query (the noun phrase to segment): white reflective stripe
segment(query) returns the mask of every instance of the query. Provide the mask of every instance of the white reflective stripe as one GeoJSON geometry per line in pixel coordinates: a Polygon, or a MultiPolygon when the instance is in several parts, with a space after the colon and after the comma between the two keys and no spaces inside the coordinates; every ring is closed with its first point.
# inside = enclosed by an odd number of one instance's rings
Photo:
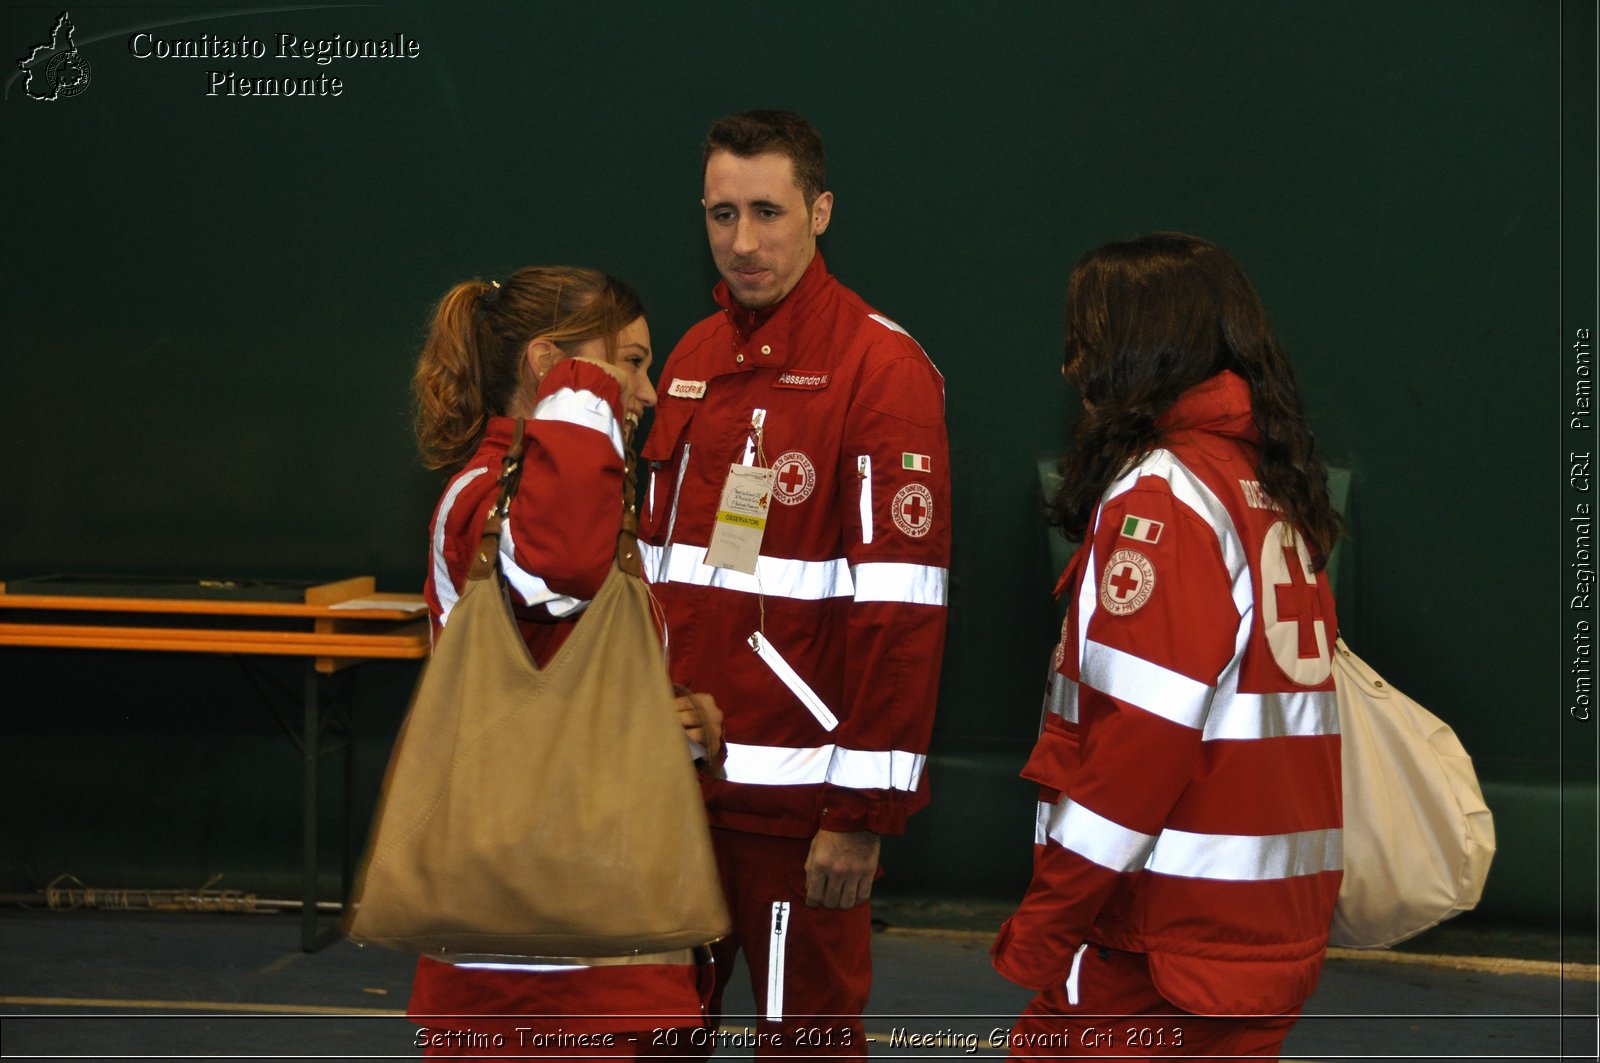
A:
{"type": "Polygon", "coordinates": [[[767,638],[757,631],[750,636],[749,644],[761,659],[808,710],[826,730],[832,731],[838,727],[838,719],[806,682],[799,676],[767,638]]]}
{"type": "Polygon", "coordinates": [[[1092,641],[1086,641],[1079,681],[1097,690],[1181,725],[1198,729],[1204,724],[1214,691],[1208,685],[1123,651],[1092,641]]]}
{"type": "Polygon", "coordinates": [[[1120,825],[1063,796],[1052,808],[1046,828],[1046,836],[1063,847],[1099,865],[1118,872],[1134,871],[1143,866],[1156,842],[1155,836],[1143,834],[1120,825]]]}
{"type": "Polygon", "coordinates": [[[1049,825],[1051,817],[1056,806],[1052,802],[1038,801],[1036,811],[1034,844],[1041,846],[1045,844],[1049,837],[1049,825]]]}
{"type": "Polygon", "coordinates": [[[784,1000],[784,976],[786,941],[791,902],[778,901],[772,903],[768,962],[765,1019],[772,1022],[782,1021],[784,1000]]]}
{"type": "Polygon", "coordinates": [[[855,602],[892,602],[943,607],[947,604],[948,569],[942,567],[894,562],[870,562],[856,565],[851,569],[855,602]]]}
{"type": "Polygon", "coordinates": [[[502,572],[511,587],[528,606],[544,606],[551,615],[558,618],[574,615],[588,606],[589,600],[562,595],[552,590],[542,578],[524,570],[516,564],[512,525],[508,522],[503,525],[499,545],[502,572]]]}
{"type": "Polygon", "coordinates": [[[758,785],[799,785],[825,782],[834,747],[830,744],[819,747],[798,748],[748,745],[725,741],[726,756],[724,770],[726,779],[731,782],[758,785]]]}
{"type": "Polygon", "coordinates": [[[652,467],[649,474],[647,492],[647,512],[646,517],[649,521],[654,519],[655,505],[655,497],[658,477],[656,468],[652,467]]]}
{"type": "Polygon", "coordinates": [[[1217,697],[1207,718],[1202,737],[1204,741],[1335,735],[1340,733],[1336,697],[1334,691],[1305,691],[1288,693],[1249,694],[1236,693],[1230,697],[1217,697]]]}
{"type": "Polygon", "coordinates": [[[654,584],[662,582],[660,571],[663,559],[666,555],[668,549],[640,541],[638,545],[640,552],[642,569],[647,582],[654,584]]]}
{"type": "Polygon", "coordinates": [[[672,582],[719,588],[747,593],[803,600],[815,600],[852,596],[855,590],[847,560],[808,561],[762,556],[757,560],[757,571],[754,575],[704,565],[705,547],[676,544],[666,550],[653,583],[672,582]]]}
{"type": "Polygon", "coordinates": [[[471,482],[489,471],[485,466],[462,472],[449,486],[439,506],[432,537],[432,562],[435,593],[440,607],[440,626],[447,621],[450,613],[459,598],[459,592],[451,581],[444,550],[448,517],[461,491],[471,482]]]}
{"type": "MultiPolygon", "coordinates": [[[[672,538],[678,513],[682,485],[689,461],[690,445],[686,443],[683,449],[674,486],[665,534],[663,538],[663,546],[657,546],[640,541],[639,545],[641,556],[641,567],[648,582],[655,583],[665,582],[663,572],[667,558],[671,556],[673,547],[672,538]]],[[[653,490],[654,470],[652,470],[652,511],[654,505],[653,490]]]]}
{"type": "Polygon", "coordinates": [[[1226,507],[1211,489],[1206,485],[1169,450],[1158,449],[1148,453],[1109,487],[1101,504],[1133,488],[1141,477],[1152,476],[1166,480],[1175,499],[1204,518],[1217,537],[1224,564],[1231,580],[1231,591],[1237,611],[1244,616],[1253,607],[1254,595],[1242,540],[1226,507]]]}
{"type": "Polygon", "coordinates": [[[862,454],[858,459],[858,476],[860,484],[859,510],[863,545],[872,543],[874,530],[873,526],[871,480],[871,456],[862,454]]]}
{"type": "Polygon", "coordinates": [[[911,335],[902,326],[890,319],[878,313],[872,313],[868,315],[870,319],[893,331],[909,337],[911,335]]]}
{"type": "Polygon", "coordinates": [[[1169,876],[1228,881],[1265,881],[1315,874],[1342,869],[1342,831],[1338,829],[1315,830],[1281,835],[1251,836],[1200,834],[1169,829],[1162,832],[1149,859],[1148,870],[1169,876]]]}
{"type": "Polygon", "coordinates": [[[462,963],[453,965],[462,969],[473,969],[536,972],[558,972],[582,970],[590,969],[587,965],[575,964],[520,964],[484,962],[480,963],[462,963]]]}
{"type": "Polygon", "coordinates": [[[1058,672],[1052,671],[1045,703],[1045,709],[1071,723],[1078,723],[1078,683],[1058,672]]]}
{"type": "Polygon", "coordinates": [[[1089,946],[1088,942],[1083,942],[1075,952],[1073,960],[1067,979],[1064,984],[1068,1004],[1075,1007],[1080,1004],[1079,981],[1082,957],[1089,946]]]}
{"type": "Polygon", "coordinates": [[[623,440],[619,423],[609,402],[591,391],[564,387],[551,394],[538,403],[532,416],[533,420],[558,421],[589,428],[608,436],[619,458],[624,456],[623,440]]]}
{"type": "Polygon", "coordinates": [[[725,776],[728,781],[754,785],[803,785],[827,782],[856,789],[870,788],[912,790],[918,785],[926,763],[926,756],[905,751],[867,751],[837,748],[831,744],[814,747],[791,747],[763,746],[726,742],[725,776]]]}
{"type": "Polygon", "coordinates": [[[677,516],[682,485],[688,466],[691,448],[690,444],[685,443],[676,478],[666,533],[663,541],[670,546],[677,516]]]}
{"type": "Polygon", "coordinates": [[[827,773],[826,781],[836,785],[857,789],[889,789],[912,791],[917,787],[926,764],[926,756],[902,751],[867,751],[836,747],[833,753],[827,773]]]}

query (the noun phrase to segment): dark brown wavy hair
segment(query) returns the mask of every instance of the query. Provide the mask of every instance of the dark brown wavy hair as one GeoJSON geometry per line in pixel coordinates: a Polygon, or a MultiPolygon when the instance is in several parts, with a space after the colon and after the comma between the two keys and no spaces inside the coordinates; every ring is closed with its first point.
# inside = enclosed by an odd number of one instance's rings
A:
{"type": "Polygon", "coordinates": [[[1250,386],[1254,422],[1260,437],[1257,475],[1264,491],[1306,538],[1318,570],[1324,567],[1344,524],[1328,498],[1326,468],[1318,457],[1289,362],[1276,341],[1261,301],[1241,266],[1219,246],[1182,233],[1155,233],[1097,248],[1079,259],[1069,280],[1064,373],[1089,405],[1060,464],[1063,485],[1049,507],[1049,518],[1071,538],[1083,538],[1096,505],[1112,481],[1162,441],[1156,422],[1185,391],[1225,370],[1232,370],[1250,386]]]}
{"type": "Polygon", "coordinates": [[[413,375],[416,435],[425,466],[436,469],[461,465],[475,452],[490,417],[505,414],[528,375],[525,352],[530,341],[543,337],[565,352],[580,342],[603,336],[609,361],[615,361],[615,335],[646,312],[636,292],[623,281],[592,269],[567,266],[532,266],[519,269],[502,282],[468,281],[457,284],[440,300],[413,375]]]}
{"type": "Polygon", "coordinates": [[[725,151],[744,158],[771,152],[783,155],[791,161],[794,180],[809,209],[827,188],[826,161],[821,135],[807,119],[795,113],[775,110],[752,110],[728,116],[717,121],[708,133],[703,146],[703,172],[714,152],[725,151]]]}

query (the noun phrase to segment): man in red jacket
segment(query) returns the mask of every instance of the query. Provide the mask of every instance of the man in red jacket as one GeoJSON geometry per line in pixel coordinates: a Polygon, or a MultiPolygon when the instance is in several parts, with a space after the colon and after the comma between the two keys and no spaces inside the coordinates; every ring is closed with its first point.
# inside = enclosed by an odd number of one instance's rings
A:
{"type": "Polygon", "coordinates": [[[908,815],[927,803],[925,759],[935,705],[946,618],[950,512],[942,379],[914,339],[829,275],[816,246],[832,215],[820,135],[800,115],[757,110],[722,119],[705,140],[703,204],[711,250],[722,279],[713,293],[720,309],[686,333],[664,365],[654,426],[643,453],[651,472],[642,518],[646,566],[667,619],[671,673],[676,683],[712,694],[725,713],[725,762],[703,787],[735,934],[717,945],[716,1011],[735,954],[743,948],[753,977],[759,1052],[865,1055],[861,1015],[870,987],[870,898],[882,835],[901,833],[908,815]]]}

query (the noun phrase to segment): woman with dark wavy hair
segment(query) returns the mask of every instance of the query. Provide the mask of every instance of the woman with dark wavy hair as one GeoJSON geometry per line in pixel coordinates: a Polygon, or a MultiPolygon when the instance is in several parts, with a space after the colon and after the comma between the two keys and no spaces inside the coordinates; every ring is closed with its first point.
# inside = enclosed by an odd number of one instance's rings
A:
{"type": "Polygon", "coordinates": [[[1324,569],[1341,528],[1289,366],[1244,270],[1219,247],[1190,235],[1162,232],[1096,249],[1079,260],[1070,280],[1064,374],[1084,399],[1052,515],[1067,533],[1083,540],[1057,590],[1069,599],[1040,737],[1023,775],[1041,786],[1032,884],[995,943],[994,964],[1003,975],[1040,992],[1016,1024],[1013,1055],[1273,1056],[1319,977],[1342,872],[1340,750],[1331,661],[1337,623],[1324,569]]]}

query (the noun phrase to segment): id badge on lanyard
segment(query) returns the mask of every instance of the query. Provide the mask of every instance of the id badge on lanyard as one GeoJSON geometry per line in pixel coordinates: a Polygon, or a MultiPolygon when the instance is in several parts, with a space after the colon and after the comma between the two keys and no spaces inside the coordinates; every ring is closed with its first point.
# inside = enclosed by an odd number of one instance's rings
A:
{"type": "Polygon", "coordinates": [[[731,464],[722,490],[704,563],[710,566],[730,569],[747,574],[755,574],[772,498],[775,470],[766,467],[761,446],[761,437],[766,411],[757,408],[753,412],[744,463],[731,464]]]}

